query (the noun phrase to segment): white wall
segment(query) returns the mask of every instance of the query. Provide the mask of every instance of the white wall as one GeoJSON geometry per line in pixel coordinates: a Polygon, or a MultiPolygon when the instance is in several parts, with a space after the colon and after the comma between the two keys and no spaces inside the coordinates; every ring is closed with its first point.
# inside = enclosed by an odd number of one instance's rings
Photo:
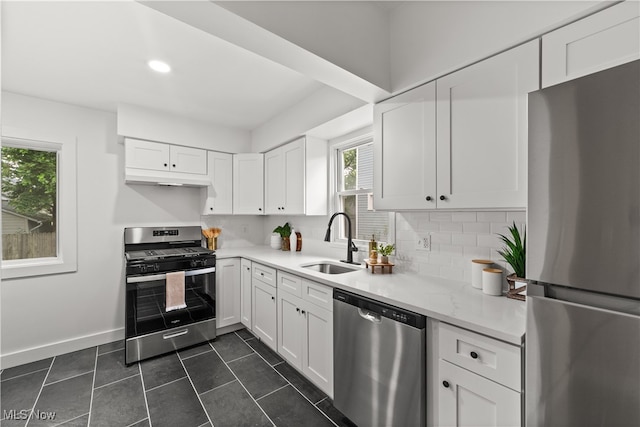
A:
{"type": "Polygon", "coordinates": [[[611,2],[593,1],[419,1],[405,2],[391,10],[390,21],[391,57],[391,91],[397,93],[433,79],[537,36],[572,19],[576,19],[611,2]]]}
{"type": "Polygon", "coordinates": [[[2,336],[1,349],[3,368],[121,338],[124,334],[124,292],[123,229],[130,226],[179,225],[201,225],[200,189],[133,185],[124,185],[124,145],[117,143],[115,114],[3,92],[2,97],[2,125],[11,127],[31,130],[43,135],[73,134],[77,137],[78,217],[78,271],[74,273],[7,280],[2,280],[1,316],[2,336]]]}
{"type": "Polygon", "coordinates": [[[286,110],[251,132],[252,152],[263,152],[303,135],[309,130],[363,106],[364,102],[329,87],[325,87],[317,91],[306,99],[286,110]]]}
{"type": "Polygon", "coordinates": [[[187,118],[174,116],[161,111],[147,109],[127,104],[119,104],[117,111],[117,131],[118,135],[188,146],[231,153],[242,153],[250,151],[251,135],[249,131],[207,123],[187,118]]]}

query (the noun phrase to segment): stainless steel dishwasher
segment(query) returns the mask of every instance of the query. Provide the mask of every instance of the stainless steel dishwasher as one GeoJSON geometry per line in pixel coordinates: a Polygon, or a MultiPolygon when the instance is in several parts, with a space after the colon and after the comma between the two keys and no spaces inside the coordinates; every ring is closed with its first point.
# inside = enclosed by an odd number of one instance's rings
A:
{"type": "Polygon", "coordinates": [[[425,426],[425,393],[425,326],[426,320],[424,316],[334,288],[334,406],[360,427],[379,426],[425,426]]]}

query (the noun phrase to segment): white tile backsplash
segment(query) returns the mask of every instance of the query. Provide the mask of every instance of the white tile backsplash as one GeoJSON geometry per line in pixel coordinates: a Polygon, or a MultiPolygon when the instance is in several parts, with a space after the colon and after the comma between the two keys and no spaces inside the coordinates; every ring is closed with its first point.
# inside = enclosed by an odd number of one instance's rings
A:
{"type": "MultiPolygon", "coordinates": [[[[527,215],[524,211],[491,211],[473,212],[396,212],[396,252],[394,260],[395,266],[394,271],[409,272],[471,282],[471,259],[492,259],[497,267],[511,271],[496,250],[504,247],[496,233],[508,234],[508,228],[514,219],[521,231],[527,215]],[[426,234],[431,234],[431,251],[416,250],[417,238],[426,234]]],[[[290,222],[303,236],[303,251],[310,251],[334,258],[344,257],[345,248],[338,245],[323,242],[329,216],[306,217],[302,216],[285,217],[279,216],[206,216],[201,218],[202,227],[219,227],[223,229],[219,241],[220,247],[238,247],[250,245],[268,245],[271,232],[275,226],[290,222]]]]}
{"type": "Polygon", "coordinates": [[[526,219],[526,211],[489,211],[473,212],[466,211],[462,212],[413,212],[396,214],[396,239],[397,253],[396,258],[397,268],[402,271],[412,271],[421,274],[471,282],[471,259],[492,259],[497,267],[511,272],[508,266],[497,252],[503,245],[496,233],[508,234],[507,228],[514,220],[521,231],[526,219]],[[423,235],[426,231],[431,234],[432,249],[428,252],[415,250],[415,242],[419,235],[423,235]]]}

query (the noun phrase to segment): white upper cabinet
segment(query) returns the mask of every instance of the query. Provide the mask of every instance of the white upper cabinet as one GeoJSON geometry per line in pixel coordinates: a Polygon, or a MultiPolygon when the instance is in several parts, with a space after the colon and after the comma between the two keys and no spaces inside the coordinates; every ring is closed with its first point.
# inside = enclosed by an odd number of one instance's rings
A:
{"type": "Polygon", "coordinates": [[[204,199],[203,215],[222,214],[233,214],[233,157],[231,154],[209,151],[207,155],[208,157],[208,175],[210,179],[210,184],[202,190],[204,199]]]}
{"type": "Polygon", "coordinates": [[[170,163],[171,171],[176,172],[199,174],[207,174],[207,158],[205,150],[187,147],[172,145],[170,145],[170,163]]]}
{"type": "Polygon", "coordinates": [[[437,80],[437,198],[438,208],[517,208],[526,207],[527,195],[527,94],[539,88],[539,42],[535,40],[475,64],[437,80]]]}
{"type": "Polygon", "coordinates": [[[264,189],[263,186],[263,154],[233,154],[233,214],[246,214],[259,215],[264,213],[263,200],[264,189]]]}
{"type": "Polygon", "coordinates": [[[206,150],[192,148],[154,142],[125,138],[125,152],[126,166],[130,168],[135,168],[162,171],[169,171],[196,174],[207,174],[207,165],[206,150]]]}
{"type": "Polygon", "coordinates": [[[542,87],[546,87],[619,65],[640,58],[640,2],[634,1],[626,1],[616,5],[545,35],[542,39],[542,87]]]}
{"type": "Polygon", "coordinates": [[[125,138],[124,142],[125,148],[125,180],[130,183],[171,184],[205,186],[210,182],[207,176],[207,151],[205,150],[162,143],[125,138]]]}
{"type": "Polygon", "coordinates": [[[539,88],[539,42],[532,41],[463,69],[376,105],[374,110],[375,148],[374,177],[374,208],[386,210],[483,208],[520,208],[526,206],[527,146],[527,93],[539,88]]]}
{"type": "Polygon", "coordinates": [[[374,127],[375,131],[374,154],[374,205],[376,209],[428,209],[436,207],[436,162],[435,149],[436,145],[435,82],[431,82],[418,88],[376,105],[374,109],[374,127]]]}
{"type": "Polygon", "coordinates": [[[125,140],[125,153],[126,167],[162,171],[170,171],[170,145],[127,138],[125,140]]]}
{"type": "Polygon", "coordinates": [[[327,210],[328,173],[327,168],[327,145],[326,141],[308,137],[303,137],[268,152],[264,154],[265,180],[265,214],[298,215],[327,215],[327,210]]]}

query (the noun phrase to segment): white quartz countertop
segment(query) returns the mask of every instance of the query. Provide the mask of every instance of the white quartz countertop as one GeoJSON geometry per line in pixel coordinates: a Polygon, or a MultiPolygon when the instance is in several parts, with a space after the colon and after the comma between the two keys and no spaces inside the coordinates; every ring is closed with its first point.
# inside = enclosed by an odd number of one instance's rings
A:
{"type": "Polygon", "coordinates": [[[218,259],[241,257],[318,282],[364,296],[490,336],[517,345],[522,343],[525,332],[526,302],[500,297],[486,295],[467,283],[408,273],[379,274],[379,270],[374,274],[362,264],[359,271],[330,275],[302,268],[301,265],[321,261],[338,261],[304,252],[285,252],[265,246],[225,249],[217,249],[216,254],[218,259]]]}

